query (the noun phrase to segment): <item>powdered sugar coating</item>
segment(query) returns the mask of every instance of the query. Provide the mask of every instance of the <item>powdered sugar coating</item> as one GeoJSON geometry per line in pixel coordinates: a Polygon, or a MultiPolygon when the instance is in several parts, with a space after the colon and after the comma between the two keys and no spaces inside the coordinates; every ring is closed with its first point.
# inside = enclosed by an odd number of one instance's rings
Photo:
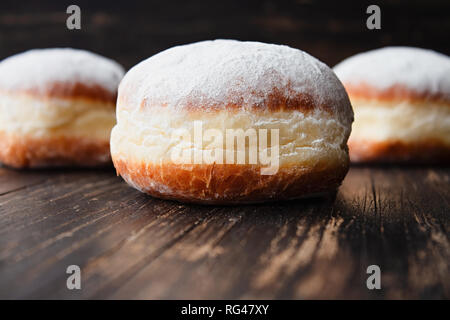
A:
{"type": "Polygon", "coordinates": [[[143,61],[131,69],[125,76],[119,88],[118,108],[137,108],[143,105],[163,105],[174,109],[192,106],[208,106],[207,111],[216,108],[224,108],[232,103],[243,109],[264,108],[271,94],[277,92],[288,98],[300,94],[304,94],[311,98],[314,106],[319,108],[325,105],[347,124],[352,121],[353,114],[344,88],[331,69],[321,62],[303,51],[286,46],[251,42],[242,42],[234,40],[214,40],[173,47],[143,61]]]}
{"type": "Polygon", "coordinates": [[[367,84],[381,90],[386,90],[394,86],[399,85],[403,86],[418,93],[427,93],[431,95],[442,95],[445,99],[450,99],[450,57],[431,50],[409,47],[386,47],[354,55],[346,59],[334,67],[335,72],[339,78],[344,84],[357,85],[363,83],[367,84]]]}
{"type": "Polygon", "coordinates": [[[66,83],[80,82],[88,86],[93,85],[97,85],[112,93],[116,93],[118,85],[124,74],[124,69],[117,62],[94,53],[83,50],[68,48],[51,48],[47,49],[34,49],[9,57],[0,62],[0,88],[4,90],[11,90],[11,91],[32,89],[38,92],[45,92],[46,88],[48,84],[57,82],[66,83]]]}

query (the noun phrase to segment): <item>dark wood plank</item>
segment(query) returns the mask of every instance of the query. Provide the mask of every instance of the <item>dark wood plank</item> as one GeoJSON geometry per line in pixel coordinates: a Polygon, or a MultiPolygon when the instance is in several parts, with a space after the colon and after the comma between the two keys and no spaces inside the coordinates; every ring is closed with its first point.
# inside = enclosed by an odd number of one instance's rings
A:
{"type": "Polygon", "coordinates": [[[82,30],[67,30],[66,25],[66,9],[70,2],[38,1],[1,0],[0,8],[0,59],[28,49],[48,47],[76,47],[91,50],[117,60],[128,69],[142,60],[172,46],[209,39],[226,38],[284,44],[305,50],[331,66],[353,54],[375,48],[390,45],[405,45],[423,47],[450,54],[450,42],[446,41],[450,28],[449,12],[450,2],[445,0],[400,1],[378,1],[382,14],[382,30],[369,31],[366,27],[366,8],[373,2],[367,1],[298,1],[294,0],[284,1],[269,0],[263,1],[216,1],[206,3],[202,0],[184,1],[172,1],[168,0],[161,2],[141,1],[114,2],[105,0],[89,1],[77,1],[82,13],[82,30]]]}
{"type": "Polygon", "coordinates": [[[2,175],[14,177],[25,186],[0,195],[0,298],[307,298],[449,298],[450,228],[450,170],[446,168],[408,167],[353,167],[336,195],[325,198],[272,204],[234,207],[219,207],[188,205],[154,199],[131,189],[110,170],[2,171],[2,175]],[[366,267],[371,264],[378,264],[382,271],[382,290],[369,291],[366,287],[366,267]],[[66,289],[66,266],[78,264],[82,271],[82,291],[66,289]]]}
{"type": "Polygon", "coordinates": [[[12,192],[37,184],[44,182],[46,178],[40,174],[36,174],[32,172],[28,175],[24,176],[24,175],[17,171],[5,168],[0,165],[0,195],[4,195],[10,192],[12,192]]]}

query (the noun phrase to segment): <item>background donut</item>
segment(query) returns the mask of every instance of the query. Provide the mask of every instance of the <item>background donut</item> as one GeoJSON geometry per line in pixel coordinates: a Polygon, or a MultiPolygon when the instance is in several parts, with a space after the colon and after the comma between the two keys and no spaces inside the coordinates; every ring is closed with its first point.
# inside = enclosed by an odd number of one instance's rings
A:
{"type": "Polygon", "coordinates": [[[343,83],[350,97],[355,113],[355,121],[349,141],[350,157],[353,162],[367,162],[371,161],[384,162],[450,162],[450,57],[429,50],[407,47],[388,47],[356,55],[345,60],[336,66],[334,70],[343,83]]]}
{"type": "Polygon", "coordinates": [[[67,48],[56,49],[36,49],[7,58],[0,63],[0,162],[17,168],[26,167],[64,166],[69,165],[89,166],[102,165],[110,162],[109,147],[109,137],[110,131],[115,122],[115,103],[118,85],[124,73],[123,68],[114,61],[86,51],[67,48]]]}

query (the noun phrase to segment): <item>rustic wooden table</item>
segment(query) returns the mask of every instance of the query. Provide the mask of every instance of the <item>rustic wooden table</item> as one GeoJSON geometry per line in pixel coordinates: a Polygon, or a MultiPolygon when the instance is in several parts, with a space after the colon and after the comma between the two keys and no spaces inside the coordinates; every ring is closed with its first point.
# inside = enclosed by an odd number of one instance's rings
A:
{"type": "Polygon", "coordinates": [[[450,298],[450,170],[446,168],[418,167],[353,167],[335,197],[293,202],[235,207],[194,206],[154,199],[128,187],[111,169],[93,170],[17,171],[0,167],[0,298],[167,298],[171,299],[270,298],[294,299],[311,298],[369,298],[450,298]],[[381,290],[368,290],[366,286],[366,268],[373,263],[381,267],[381,290]],[[81,290],[67,290],[66,285],[66,267],[74,264],[81,267],[81,290]]]}

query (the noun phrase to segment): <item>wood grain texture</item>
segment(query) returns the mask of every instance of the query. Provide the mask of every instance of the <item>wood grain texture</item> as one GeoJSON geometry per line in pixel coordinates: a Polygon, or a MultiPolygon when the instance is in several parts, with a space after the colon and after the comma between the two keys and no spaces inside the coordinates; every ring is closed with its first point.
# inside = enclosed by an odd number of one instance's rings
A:
{"type": "Polygon", "coordinates": [[[311,200],[236,207],[186,205],[152,198],[130,188],[111,170],[80,170],[18,171],[0,167],[1,190],[0,199],[0,298],[105,298],[172,299],[271,298],[294,299],[310,298],[375,299],[420,298],[450,298],[450,169],[426,167],[358,167],[353,167],[336,195],[311,200]],[[66,267],[72,264],[80,265],[82,272],[82,290],[66,290],[66,267]],[[372,264],[380,265],[382,273],[382,290],[366,289],[366,267],[372,264]]]}

